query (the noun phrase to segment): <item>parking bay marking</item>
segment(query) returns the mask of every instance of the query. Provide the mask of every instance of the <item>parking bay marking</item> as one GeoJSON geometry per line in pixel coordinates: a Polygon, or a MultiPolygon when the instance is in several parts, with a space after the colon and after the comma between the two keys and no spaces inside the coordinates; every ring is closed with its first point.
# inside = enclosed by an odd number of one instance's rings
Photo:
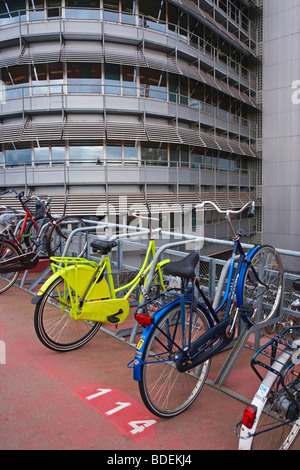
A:
{"type": "Polygon", "coordinates": [[[90,384],[76,388],[74,392],[96,409],[118,428],[131,437],[136,437],[147,434],[152,430],[154,430],[153,425],[157,424],[157,420],[153,419],[153,415],[148,412],[143,405],[135,401],[119,390],[114,389],[98,384],[90,384]]]}

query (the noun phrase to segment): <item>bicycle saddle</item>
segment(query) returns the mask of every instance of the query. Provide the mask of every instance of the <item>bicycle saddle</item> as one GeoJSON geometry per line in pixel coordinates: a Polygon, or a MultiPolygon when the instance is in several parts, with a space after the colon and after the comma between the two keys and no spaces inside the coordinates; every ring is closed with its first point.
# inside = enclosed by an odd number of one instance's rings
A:
{"type": "Polygon", "coordinates": [[[197,264],[199,260],[199,256],[197,252],[193,252],[181,260],[175,262],[171,262],[165,265],[164,269],[164,273],[169,274],[173,276],[178,276],[182,278],[191,279],[195,279],[195,269],[197,264]]]}
{"type": "Polygon", "coordinates": [[[104,255],[108,254],[112,249],[113,247],[117,246],[117,241],[115,240],[94,240],[91,242],[91,246],[94,252],[98,252],[104,255]]]}

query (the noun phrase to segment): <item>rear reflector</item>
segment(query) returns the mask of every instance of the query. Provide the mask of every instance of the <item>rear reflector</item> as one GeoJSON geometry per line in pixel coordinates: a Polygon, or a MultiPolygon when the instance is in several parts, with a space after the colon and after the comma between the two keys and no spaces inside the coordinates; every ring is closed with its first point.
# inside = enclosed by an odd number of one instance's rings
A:
{"type": "Polygon", "coordinates": [[[150,326],[152,323],[152,317],[149,316],[149,315],[141,313],[137,313],[135,316],[135,318],[139,325],[144,326],[142,327],[150,326]]]}
{"type": "Polygon", "coordinates": [[[253,426],[256,416],[257,411],[257,407],[254,405],[251,404],[246,407],[244,412],[242,424],[249,429],[251,429],[253,426]]]}

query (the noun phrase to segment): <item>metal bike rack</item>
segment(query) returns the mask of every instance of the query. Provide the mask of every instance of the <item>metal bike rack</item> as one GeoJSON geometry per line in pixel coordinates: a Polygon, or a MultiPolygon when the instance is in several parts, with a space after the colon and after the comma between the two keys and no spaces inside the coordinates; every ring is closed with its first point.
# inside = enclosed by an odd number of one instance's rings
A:
{"type": "MultiPolygon", "coordinates": [[[[259,338],[260,330],[266,327],[278,322],[282,316],[284,311],[282,304],[279,310],[279,316],[262,324],[254,325],[247,325],[240,321],[237,338],[229,345],[230,352],[214,381],[207,379],[207,384],[216,388],[240,400],[248,403],[250,401],[224,386],[226,380],[247,343],[250,335],[254,334],[255,338],[259,338]]],[[[65,247],[62,256],[66,255],[72,238],[80,232],[87,231],[97,231],[92,236],[99,236],[99,232],[107,231],[106,239],[113,238],[113,230],[117,229],[125,233],[120,233],[114,238],[123,239],[138,237],[149,234],[149,229],[137,227],[131,227],[126,225],[101,222],[84,221],[92,225],[76,229],[70,233],[65,247]]],[[[189,235],[160,231],[163,236],[181,239],[179,240],[164,244],[157,251],[150,270],[148,284],[150,285],[151,276],[153,276],[156,264],[160,260],[163,253],[172,254],[181,257],[185,256],[187,252],[182,252],[174,249],[187,244],[200,242],[204,241],[210,243],[232,246],[232,242],[207,238],[201,238],[189,235]]],[[[226,282],[231,259],[221,262],[223,266],[219,280],[216,286],[211,278],[213,273],[215,273],[215,264],[218,260],[210,259],[212,268],[209,278],[208,294],[214,298],[213,307],[215,307],[219,304],[224,288],[226,282]]],[[[102,331],[120,340],[124,341],[132,347],[136,347],[136,337],[140,333],[141,329],[135,320],[132,327],[120,330],[115,332],[101,326],[102,331]]],[[[51,266],[47,266],[34,280],[28,282],[27,277],[29,271],[25,271],[19,287],[30,293],[35,294],[34,290],[38,284],[43,282],[51,270],[51,266]]],[[[276,250],[281,254],[285,255],[300,256],[300,254],[286,250],[276,250]]],[[[254,245],[242,244],[244,248],[251,249],[254,245]]],[[[260,339],[255,339],[255,344],[254,349],[260,347],[257,343],[260,339]]],[[[200,261],[206,261],[210,258],[200,256],[200,261]]],[[[88,258],[100,260],[91,255],[88,250],[88,258]]],[[[146,291],[148,286],[146,283],[146,291]]]]}

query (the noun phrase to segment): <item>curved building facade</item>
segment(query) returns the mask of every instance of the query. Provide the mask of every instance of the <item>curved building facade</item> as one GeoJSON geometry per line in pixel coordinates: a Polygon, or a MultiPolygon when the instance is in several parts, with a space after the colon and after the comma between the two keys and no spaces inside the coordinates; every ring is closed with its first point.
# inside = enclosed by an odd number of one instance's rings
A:
{"type": "MultiPolygon", "coordinates": [[[[112,206],[117,214],[124,205],[149,209],[159,206],[158,212],[180,212],[184,206],[205,199],[215,200],[223,207],[239,207],[253,197],[260,206],[261,155],[260,151],[261,123],[260,96],[261,84],[261,10],[258,0],[165,0],[7,0],[0,5],[0,69],[2,85],[0,107],[0,185],[1,189],[26,187],[27,191],[53,196],[53,205],[58,211],[85,215],[108,214],[112,206]]],[[[214,211],[206,211],[206,224],[212,228],[208,235],[217,235],[219,219],[214,211]]],[[[260,232],[260,210],[251,232],[260,232]]]]}

